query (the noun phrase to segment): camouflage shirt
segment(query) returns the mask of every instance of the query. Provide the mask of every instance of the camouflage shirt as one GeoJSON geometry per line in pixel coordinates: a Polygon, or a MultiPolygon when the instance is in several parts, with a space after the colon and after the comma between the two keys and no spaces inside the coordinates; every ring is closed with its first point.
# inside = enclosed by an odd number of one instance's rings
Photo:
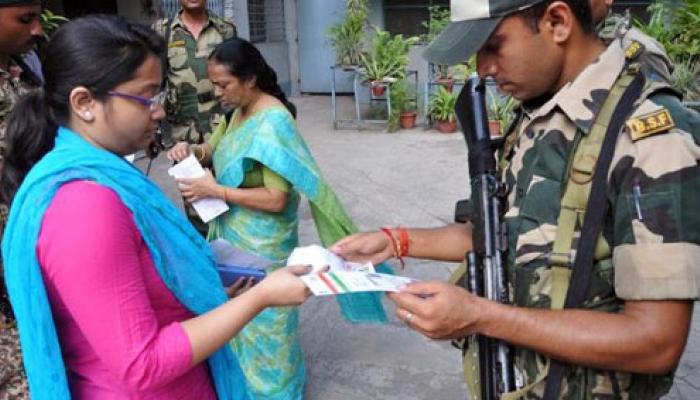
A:
{"type": "Polygon", "coordinates": [[[5,130],[6,120],[10,113],[21,96],[29,92],[33,87],[31,83],[22,77],[23,69],[11,58],[8,70],[4,70],[0,67],[0,161],[6,148],[5,139],[5,130]]]}
{"type": "MultiPolygon", "coordinates": [[[[635,104],[635,111],[620,132],[610,170],[607,197],[610,207],[603,229],[603,236],[612,250],[612,255],[596,259],[587,298],[583,307],[604,312],[618,312],[626,300],[697,299],[700,291],[700,269],[696,266],[700,255],[700,212],[695,206],[700,198],[700,116],[682,107],[678,99],[658,90],[666,85],[650,78],[643,68],[647,80],[643,94],[635,104]]],[[[514,144],[502,176],[511,189],[508,194],[505,217],[508,233],[508,278],[514,303],[520,307],[550,308],[551,274],[548,260],[553,248],[563,190],[568,179],[568,164],[578,138],[588,133],[609,91],[626,65],[625,52],[619,39],[613,41],[599,58],[545,103],[532,108],[524,107],[521,121],[511,135],[514,144]]],[[[657,399],[670,388],[673,375],[655,376],[596,370],[592,368],[571,367],[562,385],[561,398],[569,400],[588,399],[657,399]]],[[[545,364],[546,358],[527,349],[517,348],[515,354],[518,386],[531,383],[545,364]]],[[[528,398],[541,398],[545,386],[541,382],[528,398]]]]}
{"type": "MultiPolygon", "coordinates": [[[[236,29],[233,24],[211,14],[196,40],[181,20],[179,13],[171,22],[171,28],[168,46],[168,60],[167,87],[168,93],[166,105],[167,117],[173,128],[173,139],[177,141],[186,141],[192,143],[201,143],[211,134],[214,125],[223,113],[214,96],[213,86],[207,75],[207,63],[209,55],[218,44],[236,35],[236,29]]],[[[165,38],[169,19],[162,19],[155,22],[153,28],[165,38]]]]}

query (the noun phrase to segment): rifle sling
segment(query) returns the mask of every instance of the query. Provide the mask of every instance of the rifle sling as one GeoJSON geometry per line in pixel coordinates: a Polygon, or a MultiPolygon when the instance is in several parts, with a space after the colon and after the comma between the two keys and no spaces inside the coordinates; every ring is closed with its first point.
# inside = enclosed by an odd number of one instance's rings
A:
{"type": "MultiPolygon", "coordinates": [[[[587,294],[593,268],[595,248],[608,210],[608,205],[606,197],[608,172],[613,158],[616,143],[622,126],[633,110],[635,102],[641,94],[644,87],[644,78],[642,73],[637,72],[629,85],[625,90],[615,108],[607,128],[600,153],[596,164],[592,182],[590,196],[587,203],[579,240],[571,275],[570,284],[564,304],[564,308],[579,308],[583,303],[587,294]]],[[[562,379],[567,368],[565,364],[556,360],[551,360],[543,400],[554,400],[559,398],[562,379]]],[[[621,83],[630,72],[629,68],[616,82],[616,86],[621,83]]]]}

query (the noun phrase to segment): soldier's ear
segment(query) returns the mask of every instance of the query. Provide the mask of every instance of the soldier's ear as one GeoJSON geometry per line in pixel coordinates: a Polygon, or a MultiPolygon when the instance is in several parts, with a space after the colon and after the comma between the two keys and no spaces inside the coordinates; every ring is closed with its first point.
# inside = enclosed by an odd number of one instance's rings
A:
{"type": "Polygon", "coordinates": [[[576,18],[573,11],[567,3],[562,1],[555,1],[548,6],[542,21],[546,30],[547,30],[556,44],[561,44],[569,40],[576,18]]]}

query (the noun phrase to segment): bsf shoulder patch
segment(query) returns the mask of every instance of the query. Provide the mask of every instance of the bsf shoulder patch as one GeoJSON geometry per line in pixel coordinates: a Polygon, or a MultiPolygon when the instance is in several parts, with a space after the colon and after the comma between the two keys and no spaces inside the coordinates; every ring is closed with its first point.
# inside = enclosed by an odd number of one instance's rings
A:
{"type": "Polygon", "coordinates": [[[663,109],[658,111],[642,115],[638,117],[628,119],[625,124],[629,129],[632,141],[636,141],[658,133],[665,132],[676,126],[668,110],[663,109]]]}

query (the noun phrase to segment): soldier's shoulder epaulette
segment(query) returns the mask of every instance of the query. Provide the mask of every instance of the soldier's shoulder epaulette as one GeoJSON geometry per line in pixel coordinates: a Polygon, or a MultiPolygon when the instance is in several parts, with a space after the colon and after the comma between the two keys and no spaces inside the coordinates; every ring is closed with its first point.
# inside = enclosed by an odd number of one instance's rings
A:
{"type": "Polygon", "coordinates": [[[215,26],[218,31],[226,38],[228,38],[236,35],[236,26],[231,22],[225,19],[216,16],[212,16],[211,19],[215,26]]]}
{"type": "Polygon", "coordinates": [[[155,31],[162,36],[167,26],[168,20],[167,18],[160,18],[162,19],[158,19],[151,24],[151,28],[155,31]]]}
{"type": "Polygon", "coordinates": [[[632,40],[629,44],[625,49],[625,58],[628,62],[636,60],[645,50],[645,45],[641,42],[637,40],[632,40]]]}

